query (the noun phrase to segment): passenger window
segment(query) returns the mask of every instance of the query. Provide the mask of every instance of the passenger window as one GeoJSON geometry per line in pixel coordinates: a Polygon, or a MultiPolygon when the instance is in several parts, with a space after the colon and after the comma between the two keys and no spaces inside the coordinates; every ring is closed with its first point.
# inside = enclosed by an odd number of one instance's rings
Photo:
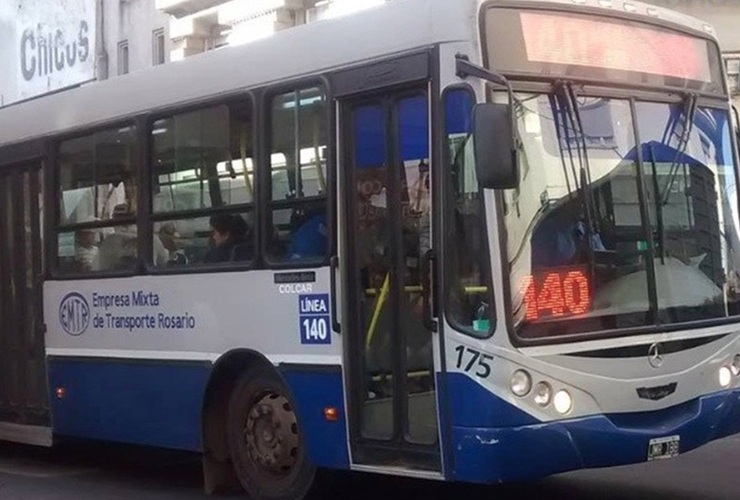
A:
{"type": "Polygon", "coordinates": [[[267,235],[268,256],[277,261],[323,260],[327,255],[329,237],[327,227],[327,164],[328,130],[327,100],[322,88],[308,88],[274,96],[271,102],[270,168],[271,198],[269,203],[272,234],[267,235]]]}
{"type": "Polygon", "coordinates": [[[201,264],[220,264],[251,261],[254,257],[254,221],[253,208],[255,188],[252,131],[252,113],[250,103],[241,101],[207,108],[160,119],[154,122],[151,129],[153,186],[152,207],[154,218],[152,235],[153,263],[157,267],[189,266],[201,264]]]}
{"type": "Polygon", "coordinates": [[[469,90],[458,89],[447,92],[445,99],[446,129],[450,170],[449,188],[447,193],[451,212],[448,216],[448,230],[447,234],[449,254],[448,260],[449,268],[446,304],[448,319],[453,326],[476,337],[486,337],[492,330],[492,308],[489,299],[486,259],[485,220],[475,169],[470,119],[474,100],[473,94],[469,90]]]}
{"type": "Polygon", "coordinates": [[[200,264],[219,264],[251,261],[254,257],[254,224],[253,211],[240,213],[236,212],[217,213],[207,216],[155,222],[153,229],[153,262],[155,266],[165,267],[188,266],[200,264]]]}
{"type": "Polygon", "coordinates": [[[137,192],[135,166],[136,151],[135,142],[135,128],[131,126],[107,130],[62,142],[58,150],[58,165],[60,192],[58,230],[58,267],[61,272],[74,273],[125,270],[133,269],[137,261],[137,233],[136,222],[137,192]]]}

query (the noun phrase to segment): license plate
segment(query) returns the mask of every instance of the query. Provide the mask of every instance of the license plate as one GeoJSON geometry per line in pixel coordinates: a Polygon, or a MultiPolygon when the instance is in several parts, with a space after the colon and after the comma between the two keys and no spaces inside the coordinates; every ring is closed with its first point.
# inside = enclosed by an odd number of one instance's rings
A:
{"type": "Polygon", "coordinates": [[[679,455],[679,450],[680,436],[678,435],[652,439],[649,442],[647,461],[673,458],[679,455]]]}

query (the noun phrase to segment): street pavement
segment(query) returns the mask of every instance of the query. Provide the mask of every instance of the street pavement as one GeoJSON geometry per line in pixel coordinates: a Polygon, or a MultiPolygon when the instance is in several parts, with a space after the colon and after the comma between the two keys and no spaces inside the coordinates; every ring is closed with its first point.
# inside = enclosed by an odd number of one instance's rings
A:
{"type": "MultiPolygon", "coordinates": [[[[425,481],[355,473],[320,472],[317,483],[308,500],[340,499],[363,500],[383,500],[391,498],[416,499],[512,500],[516,499],[559,500],[734,500],[740,498],[740,435],[716,442],[675,459],[633,466],[570,473],[526,483],[490,486],[476,486],[425,481]]],[[[134,499],[138,500],[193,499],[237,499],[240,495],[208,497],[202,493],[202,479],[197,456],[163,451],[84,443],[68,443],[55,449],[43,449],[0,443],[0,500],[35,500],[134,499]]]]}

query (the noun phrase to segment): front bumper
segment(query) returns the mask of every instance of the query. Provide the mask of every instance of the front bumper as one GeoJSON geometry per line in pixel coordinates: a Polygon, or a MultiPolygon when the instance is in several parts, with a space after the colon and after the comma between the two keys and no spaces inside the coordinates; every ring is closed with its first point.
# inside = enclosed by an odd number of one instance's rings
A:
{"type": "Polygon", "coordinates": [[[685,453],[716,439],[740,432],[740,388],[702,397],[674,407],[657,411],[632,414],[603,415],[516,427],[492,428],[452,427],[454,450],[454,468],[452,475],[455,480],[482,483],[494,483],[534,478],[577,469],[615,466],[647,461],[649,440],[655,438],[680,435],[680,453],[685,453]]]}

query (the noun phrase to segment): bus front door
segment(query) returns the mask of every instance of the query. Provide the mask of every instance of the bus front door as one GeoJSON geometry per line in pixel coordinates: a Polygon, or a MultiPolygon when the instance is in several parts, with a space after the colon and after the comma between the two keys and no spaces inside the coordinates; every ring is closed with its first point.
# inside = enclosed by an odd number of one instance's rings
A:
{"type": "Polygon", "coordinates": [[[353,462],[358,465],[398,467],[439,472],[440,466],[433,344],[435,337],[425,316],[429,314],[429,300],[425,300],[425,283],[429,274],[425,257],[430,250],[431,218],[431,185],[428,94],[425,87],[357,98],[344,103],[341,119],[344,132],[341,174],[344,229],[345,297],[342,330],[346,332],[350,370],[350,426],[353,462]]]}
{"type": "Polygon", "coordinates": [[[35,164],[0,167],[0,440],[5,440],[44,445],[51,444],[50,422],[46,380],[42,299],[42,249],[40,208],[41,178],[40,165],[35,164]]]}

